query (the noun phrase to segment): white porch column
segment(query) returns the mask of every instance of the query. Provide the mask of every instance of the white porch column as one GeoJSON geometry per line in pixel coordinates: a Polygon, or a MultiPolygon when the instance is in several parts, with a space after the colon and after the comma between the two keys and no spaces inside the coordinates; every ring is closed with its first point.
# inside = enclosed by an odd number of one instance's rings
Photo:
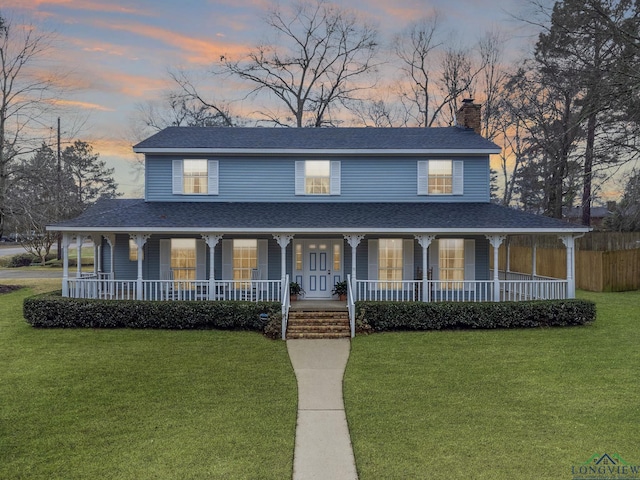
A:
{"type": "Polygon", "coordinates": [[[209,248],[209,261],[210,265],[209,274],[208,297],[209,300],[215,300],[215,271],[214,267],[215,249],[216,246],[222,237],[222,235],[204,234],[200,234],[207,244],[209,248]]]}
{"type": "Polygon", "coordinates": [[[136,298],[138,301],[143,299],[142,269],[143,257],[143,248],[146,242],[151,235],[149,234],[130,234],[130,238],[136,243],[137,249],[137,275],[136,298]]]}
{"type": "Polygon", "coordinates": [[[82,259],[82,253],[83,235],[79,233],[76,237],[77,257],[77,270],[76,277],[79,278],[81,277],[82,259]]]}
{"type": "Polygon", "coordinates": [[[435,235],[415,235],[415,237],[422,248],[422,302],[430,302],[430,289],[428,286],[428,264],[427,260],[428,254],[428,249],[431,243],[435,239],[435,235]]]}
{"type": "Polygon", "coordinates": [[[91,236],[93,239],[93,272],[97,275],[102,272],[102,233],[95,233],[91,236]]]}
{"type": "Polygon", "coordinates": [[[506,253],[506,263],[505,272],[510,272],[510,240],[508,237],[505,239],[506,253]]]}
{"type": "Polygon", "coordinates": [[[294,237],[293,235],[289,235],[273,234],[273,237],[277,242],[281,249],[281,276],[283,280],[286,275],[286,247],[294,237]]]}
{"type": "Polygon", "coordinates": [[[101,258],[101,252],[102,236],[99,234],[92,234],[92,237],[94,245],[94,274],[97,276],[102,271],[101,258]]]}
{"type": "Polygon", "coordinates": [[[356,288],[357,266],[357,247],[361,241],[364,237],[364,235],[344,235],[344,237],[348,243],[351,248],[351,258],[352,256],[351,265],[351,289],[355,295],[356,288]]]}
{"type": "Polygon", "coordinates": [[[498,265],[499,263],[499,247],[507,236],[501,235],[484,235],[489,241],[494,250],[494,267],[493,271],[494,291],[493,299],[496,303],[500,301],[500,286],[498,265]]]}
{"type": "Polygon", "coordinates": [[[566,248],[566,269],[567,291],[567,298],[575,298],[575,241],[574,236],[570,235],[560,237],[566,248]]]}
{"type": "Polygon", "coordinates": [[[110,249],[110,278],[115,281],[114,262],[114,258],[115,238],[115,234],[105,234],[107,235],[103,235],[105,239],[109,245],[110,249]]]}
{"type": "Polygon", "coordinates": [[[532,263],[531,278],[534,279],[537,275],[537,237],[533,235],[532,235],[531,239],[532,251],[532,263]]]}
{"type": "Polygon", "coordinates": [[[69,250],[70,240],[71,236],[67,233],[63,233],[61,239],[61,245],[63,260],[63,270],[62,289],[62,293],[63,297],[69,297],[69,283],[68,285],[69,277],[69,250]]]}

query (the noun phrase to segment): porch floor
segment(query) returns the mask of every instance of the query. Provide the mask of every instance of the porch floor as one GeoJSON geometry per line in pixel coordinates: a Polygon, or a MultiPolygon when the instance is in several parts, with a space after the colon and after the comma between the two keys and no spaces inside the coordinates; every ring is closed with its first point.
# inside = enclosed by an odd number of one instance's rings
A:
{"type": "Polygon", "coordinates": [[[345,301],[333,300],[297,300],[290,303],[290,310],[299,311],[347,311],[347,305],[345,301]]]}

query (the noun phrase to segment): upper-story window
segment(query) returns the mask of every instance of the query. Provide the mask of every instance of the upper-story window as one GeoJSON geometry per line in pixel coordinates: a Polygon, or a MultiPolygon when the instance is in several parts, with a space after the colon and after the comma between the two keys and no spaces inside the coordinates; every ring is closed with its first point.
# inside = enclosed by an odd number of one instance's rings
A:
{"type": "Polygon", "coordinates": [[[459,160],[428,160],[426,161],[418,161],[418,195],[463,195],[463,161],[459,160]]]}
{"type": "Polygon", "coordinates": [[[340,161],[318,160],[308,160],[306,161],[295,161],[295,195],[340,195],[340,161]]]}
{"type": "Polygon", "coordinates": [[[180,195],[218,195],[218,160],[194,159],[185,159],[183,160],[174,160],[172,165],[173,171],[173,193],[180,195]]]}

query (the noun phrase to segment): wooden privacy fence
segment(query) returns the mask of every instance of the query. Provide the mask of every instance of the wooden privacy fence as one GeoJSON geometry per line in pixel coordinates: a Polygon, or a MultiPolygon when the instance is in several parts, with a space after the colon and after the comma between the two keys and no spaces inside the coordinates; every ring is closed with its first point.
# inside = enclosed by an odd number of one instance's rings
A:
{"type": "MultiPolygon", "coordinates": [[[[575,262],[576,287],[580,289],[599,292],[636,290],[640,289],[640,248],[626,250],[606,251],[576,250],[575,262]]],[[[562,248],[536,248],[536,275],[562,279],[566,278],[566,250],[562,248]]],[[[510,271],[530,274],[532,270],[532,247],[516,246],[512,244],[510,248],[510,271]]],[[[506,269],[506,248],[503,243],[499,250],[499,269],[506,269]]]]}

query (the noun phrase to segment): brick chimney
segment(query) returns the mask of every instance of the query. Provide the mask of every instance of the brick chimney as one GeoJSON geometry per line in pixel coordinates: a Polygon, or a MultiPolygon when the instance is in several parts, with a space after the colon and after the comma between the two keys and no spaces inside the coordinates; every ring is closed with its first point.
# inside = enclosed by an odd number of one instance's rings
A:
{"type": "Polygon", "coordinates": [[[461,108],[456,112],[456,122],[459,127],[472,128],[476,133],[481,134],[481,104],[474,104],[474,99],[470,98],[468,99],[463,99],[461,108]]]}

